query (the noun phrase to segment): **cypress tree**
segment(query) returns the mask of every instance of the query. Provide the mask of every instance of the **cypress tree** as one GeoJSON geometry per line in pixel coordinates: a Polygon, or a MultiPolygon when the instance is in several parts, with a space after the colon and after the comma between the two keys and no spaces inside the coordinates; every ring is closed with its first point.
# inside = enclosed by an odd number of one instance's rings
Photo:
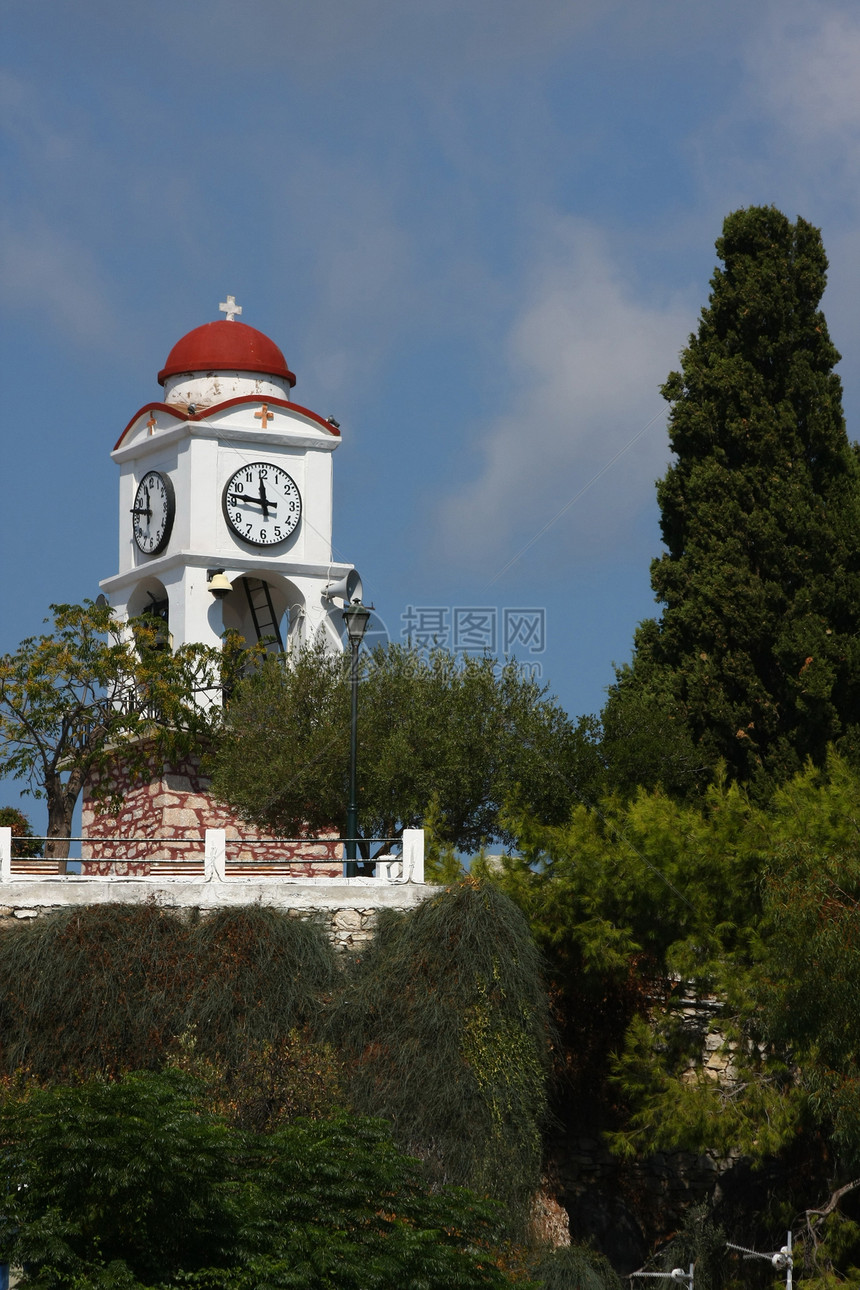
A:
{"type": "Polygon", "coordinates": [[[847,437],[835,364],[840,360],[819,307],[826,280],[827,262],[819,231],[799,217],[794,225],[774,207],[752,207],[729,214],[715,247],[724,266],[715,270],[709,302],[681,358],[681,371],[671,373],[661,392],[670,404],[669,435],[676,460],[657,487],[665,552],[651,563],[651,581],[663,617],[639,625],[632,664],[619,670],[604,715],[611,764],[613,734],[641,742],[640,782],[675,773],[672,789],[708,774],[721,758],[734,777],[766,786],[792,774],[807,758],[822,764],[829,741],[851,746],[860,690],[860,465],[847,437]],[[695,750],[696,756],[653,755],[659,741],[695,750]]]}

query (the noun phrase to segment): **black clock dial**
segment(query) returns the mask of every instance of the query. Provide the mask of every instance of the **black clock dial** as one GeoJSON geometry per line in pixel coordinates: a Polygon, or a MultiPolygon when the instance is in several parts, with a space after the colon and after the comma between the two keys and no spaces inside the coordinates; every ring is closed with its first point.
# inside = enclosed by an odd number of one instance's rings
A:
{"type": "Polygon", "coordinates": [[[152,555],[160,553],[168,543],[174,521],[175,509],[174,489],[169,477],[156,471],[149,471],[142,478],[136,491],[132,513],[132,530],[135,543],[142,553],[152,555]]]}
{"type": "Polygon", "coordinates": [[[298,488],[293,479],[281,467],[265,462],[253,462],[237,470],[226,483],[223,496],[223,510],[228,524],[235,534],[245,542],[259,546],[275,545],[289,537],[296,530],[301,518],[302,503],[298,488]]]}

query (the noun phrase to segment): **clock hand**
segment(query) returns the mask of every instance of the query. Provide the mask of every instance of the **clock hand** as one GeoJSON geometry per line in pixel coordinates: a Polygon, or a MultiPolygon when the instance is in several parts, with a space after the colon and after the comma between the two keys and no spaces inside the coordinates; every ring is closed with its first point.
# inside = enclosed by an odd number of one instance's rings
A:
{"type": "Polygon", "coordinates": [[[259,480],[260,494],[260,502],[263,509],[263,517],[264,521],[268,521],[269,503],[266,494],[265,485],[261,476],[259,480]]]}
{"type": "Polygon", "coordinates": [[[269,500],[264,497],[255,497],[242,493],[229,493],[229,497],[236,500],[240,503],[250,503],[261,506],[268,511],[268,509],[276,509],[277,503],[269,500]]]}

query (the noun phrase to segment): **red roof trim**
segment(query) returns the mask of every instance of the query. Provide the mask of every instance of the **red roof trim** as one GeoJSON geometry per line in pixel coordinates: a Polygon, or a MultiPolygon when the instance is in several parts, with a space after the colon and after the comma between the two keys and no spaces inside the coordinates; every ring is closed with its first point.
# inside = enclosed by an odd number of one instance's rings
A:
{"type": "Polygon", "coordinates": [[[335,437],[340,438],[340,430],[318,414],[301,405],[278,398],[255,396],[238,396],[203,409],[194,414],[180,411],[176,406],[158,402],[153,402],[143,406],[130,420],[114,446],[113,452],[119,448],[128,432],[141,416],[150,411],[167,412],[175,421],[198,422],[205,420],[215,412],[240,404],[254,404],[281,407],[298,413],[316,422],[329,433],[335,437]]]}
{"type": "Polygon", "coordinates": [[[144,406],[135,413],[122,432],[114,446],[112,451],[116,451],[121,445],[128,432],[141,416],[150,411],[157,411],[169,413],[175,420],[180,421],[190,419],[179,412],[176,408],[160,402],[152,402],[144,406]]]}

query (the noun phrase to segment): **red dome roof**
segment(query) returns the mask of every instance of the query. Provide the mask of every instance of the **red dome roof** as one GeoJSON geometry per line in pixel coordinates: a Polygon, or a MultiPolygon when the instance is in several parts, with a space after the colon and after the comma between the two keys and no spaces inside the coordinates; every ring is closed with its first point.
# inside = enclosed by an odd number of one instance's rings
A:
{"type": "Polygon", "coordinates": [[[260,331],[238,321],[219,320],[205,324],[189,332],[175,344],[169,354],[165,365],[158,375],[158,382],[163,385],[168,377],[184,373],[205,373],[217,371],[247,371],[286,379],[292,387],[297,381],[287,366],[284,356],[276,344],[260,331]]]}

